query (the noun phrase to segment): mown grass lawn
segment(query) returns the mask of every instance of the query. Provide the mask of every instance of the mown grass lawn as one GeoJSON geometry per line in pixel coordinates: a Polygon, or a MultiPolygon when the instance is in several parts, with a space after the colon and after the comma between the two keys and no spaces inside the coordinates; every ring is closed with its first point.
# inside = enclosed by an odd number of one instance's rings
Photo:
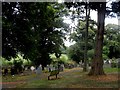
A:
{"type": "MultiPolygon", "coordinates": [[[[116,68],[106,68],[104,69],[107,75],[106,76],[96,77],[91,77],[86,74],[89,72],[85,72],[79,71],[73,72],[74,70],[72,72],[72,70],[68,72],[63,73],[63,74],[61,73],[57,76],[59,77],[58,79],[54,79],[54,75],[52,78],[52,80],[47,80],[47,77],[43,78],[38,77],[37,79],[31,80],[30,81],[25,83],[26,84],[17,85],[17,88],[22,88],[20,87],[25,88],[90,88],[94,87],[97,88],[95,87],[100,88],[118,88],[118,73],[117,75],[118,69],[116,68]]],[[[28,78],[32,77],[30,78],[35,78],[37,77],[33,77],[32,75],[28,78]]]]}
{"type": "Polygon", "coordinates": [[[32,77],[35,77],[35,75],[27,75],[23,76],[19,75],[11,76],[12,75],[8,75],[6,76],[2,76],[2,82],[10,82],[23,81],[28,79],[32,77]]]}
{"type": "Polygon", "coordinates": [[[104,68],[105,73],[118,73],[120,70],[120,68],[104,68]]]}

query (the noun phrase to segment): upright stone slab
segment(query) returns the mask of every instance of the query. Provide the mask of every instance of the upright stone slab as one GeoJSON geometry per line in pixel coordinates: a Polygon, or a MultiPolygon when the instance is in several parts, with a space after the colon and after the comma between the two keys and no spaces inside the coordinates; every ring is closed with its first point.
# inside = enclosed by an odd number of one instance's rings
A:
{"type": "Polygon", "coordinates": [[[49,66],[48,64],[46,68],[49,73],[51,71],[50,66],[50,64],[49,66]]]}
{"type": "Polygon", "coordinates": [[[42,72],[42,65],[38,65],[40,66],[36,69],[36,74],[41,74],[42,72]]]}

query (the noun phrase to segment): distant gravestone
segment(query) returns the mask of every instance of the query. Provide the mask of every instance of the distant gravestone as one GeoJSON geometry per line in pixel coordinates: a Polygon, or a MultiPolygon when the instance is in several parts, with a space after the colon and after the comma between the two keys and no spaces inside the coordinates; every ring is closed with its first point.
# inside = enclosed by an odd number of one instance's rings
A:
{"type": "Polygon", "coordinates": [[[49,70],[52,71],[53,71],[54,67],[53,69],[53,65],[50,65],[50,66],[49,70]]]}
{"type": "Polygon", "coordinates": [[[42,65],[38,65],[40,66],[36,69],[36,74],[41,74],[42,72],[42,65]]]}
{"type": "Polygon", "coordinates": [[[81,68],[83,64],[82,60],[80,63],[79,61],[79,65],[81,68]]]}
{"type": "Polygon", "coordinates": [[[24,65],[20,66],[22,67],[22,73],[25,69],[25,66],[24,65]]]}
{"type": "Polygon", "coordinates": [[[52,71],[50,69],[50,65],[46,65],[48,66],[46,68],[48,72],[52,71]]]}
{"type": "Polygon", "coordinates": [[[29,70],[28,69],[28,67],[25,67],[25,71],[29,70]]]}
{"type": "Polygon", "coordinates": [[[118,60],[118,68],[120,68],[120,57],[118,60]]]}
{"type": "Polygon", "coordinates": [[[47,72],[45,71],[49,72],[48,71],[47,67],[44,67],[44,71],[47,72]]]}
{"type": "Polygon", "coordinates": [[[103,67],[106,68],[111,68],[111,63],[110,65],[109,60],[105,61],[104,60],[104,64],[103,67]]]}
{"type": "Polygon", "coordinates": [[[35,67],[33,66],[31,66],[30,69],[33,73],[35,69],[35,67]]]}
{"type": "Polygon", "coordinates": [[[52,67],[52,71],[56,70],[55,69],[55,67],[52,67]]]}
{"type": "Polygon", "coordinates": [[[60,71],[63,71],[64,69],[64,64],[61,64],[60,67],[60,71]]]}

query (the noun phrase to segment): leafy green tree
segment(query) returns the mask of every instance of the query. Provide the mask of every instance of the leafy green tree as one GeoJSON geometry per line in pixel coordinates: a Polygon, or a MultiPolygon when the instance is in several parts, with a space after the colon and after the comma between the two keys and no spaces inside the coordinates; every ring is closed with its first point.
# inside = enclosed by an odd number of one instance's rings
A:
{"type": "Polygon", "coordinates": [[[60,63],[64,63],[65,64],[69,62],[70,61],[67,55],[65,54],[60,54],[62,55],[58,58],[54,55],[56,54],[51,54],[50,57],[52,59],[52,63],[56,63],[54,64],[58,63],[56,64],[60,63]]]}
{"type": "Polygon", "coordinates": [[[69,53],[67,53],[69,58],[77,62],[78,64],[81,60],[83,63],[84,58],[83,55],[84,57],[84,52],[80,47],[78,43],[75,44],[70,46],[67,51],[69,53]]]}
{"type": "Polygon", "coordinates": [[[88,57],[91,61],[93,59],[94,53],[94,49],[90,49],[92,50],[88,50],[88,57]]]}
{"type": "Polygon", "coordinates": [[[108,53],[106,53],[108,57],[112,59],[112,58],[116,57],[114,58],[119,58],[120,56],[120,47],[119,49],[120,43],[119,37],[120,35],[120,31],[119,33],[120,26],[118,25],[113,24],[109,24],[107,25],[106,26],[106,30],[105,34],[106,32],[105,37],[105,42],[103,43],[107,46],[106,50],[107,48],[106,52],[108,53]],[[110,52],[107,52],[108,51],[110,52]]]}
{"type": "Polygon", "coordinates": [[[49,56],[50,53],[56,53],[56,55],[60,54],[60,46],[62,46],[63,45],[64,33],[66,30],[67,24],[63,23],[62,17],[61,19],[60,16],[60,10],[62,9],[62,5],[56,6],[56,4],[45,2],[35,2],[37,3],[29,2],[13,2],[9,3],[7,2],[3,2],[2,5],[3,8],[2,13],[2,17],[3,23],[2,21],[3,29],[3,35],[2,42],[3,40],[2,47],[3,49],[2,56],[6,58],[6,59],[10,59],[12,57],[16,57],[16,56],[18,52],[23,53],[25,59],[28,59],[32,61],[37,67],[40,63],[41,64],[44,66],[45,66],[51,62],[51,60],[49,56]]]}
{"type": "Polygon", "coordinates": [[[15,74],[23,72],[22,71],[22,67],[23,61],[21,60],[16,60],[16,58],[13,62],[13,63],[15,70],[15,74]]]}
{"type": "MultiPolygon", "coordinates": [[[[76,28],[73,32],[72,34],[71,32],[70,40],[75,41],[73,42],[77,42],[75,44],[69,47],[71,49],[68,50],[70,58],[72,55],[73,58],[72,59],[78,62],[80,62],[82,59],[82,62],[84,62],[84,58],[85,44],[85,32],[86,28],[85,30],[86,24],[86,22],[84,21],[80,21],[78,25],[79,28],[76,28]]],[[[94,48],[95,37],[95,33],[96,29],[94,28],[95,24],[92,22],[95,22],[91,20],[89,21],[90,25],[88,28],[88,34],[89,32],[88,37],[88,46],[87,47],[88,51],[94,48]]],[[[88,55],[88,58],[90,58],[92,57],[88,55]]]]}

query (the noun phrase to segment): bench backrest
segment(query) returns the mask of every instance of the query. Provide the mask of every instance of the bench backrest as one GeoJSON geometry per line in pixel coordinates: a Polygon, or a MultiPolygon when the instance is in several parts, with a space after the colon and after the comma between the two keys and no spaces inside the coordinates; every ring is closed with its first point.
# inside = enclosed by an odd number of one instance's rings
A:
{"type": "Polygon", "coordinates": [[[57,70],[53,70],[55,71],[51,71],[50,73],[51,77],[53,75],[59,74],[59,71],[57,70]]]}

